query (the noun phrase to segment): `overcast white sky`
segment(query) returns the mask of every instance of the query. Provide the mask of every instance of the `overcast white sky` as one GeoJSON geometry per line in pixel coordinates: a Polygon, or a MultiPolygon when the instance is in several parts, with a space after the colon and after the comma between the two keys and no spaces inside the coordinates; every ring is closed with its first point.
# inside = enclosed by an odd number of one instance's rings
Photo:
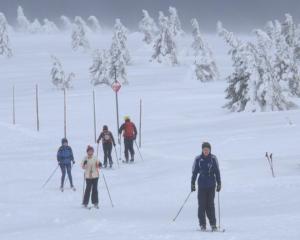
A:
{"type": "Polygon", "coordinates": [[[196,17],[199,21],[202,30],[207,31],[215,31],[216,21],[221,20],[229,28],[235,31],[249,32],[252,28],[262,27],[266,21],[276,19],[282,20],[285,13],[291,13],[296,21],[300,20],[300,0],[0,0],[0,11],[6,15],[10,23],[14,23],[16,16],[16,9],[18,5],[22,5],[27,16],[32,20],[36,18],[42,19],[46,17],[53,20],[57,21],[62,14],[72,17],[79,15],[85,17],[92,15],[97,16],[102,24],[108,26],[112,26],[115,18],[120,18],[124,24],[132,30],[137,29],[137,23],[141,18],[141,10],[146,9],[156,20],[159,10],[167,12],[168,6],[172,5],[177,8],[184,27],[189,28],[191,18],[196,17]]]}

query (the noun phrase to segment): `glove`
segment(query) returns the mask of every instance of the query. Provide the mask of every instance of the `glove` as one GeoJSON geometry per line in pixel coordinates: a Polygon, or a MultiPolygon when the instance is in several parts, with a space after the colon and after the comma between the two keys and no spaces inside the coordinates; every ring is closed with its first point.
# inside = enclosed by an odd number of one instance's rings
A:
{"type": "Polygon", "coordinates": [[[101,141],[97,140],[97,144],[99,144],[99,142],[101,141]]]}
{"type": "Polygon", "coordinates": [[[103,163],[99,162],[98,167],[101,168],[102,168],[102,164],[103,163]]]}
{"type": "Polygon", "coordinates": [[[137,136],[135,135],[133,139],[135,141],[137,136]]]}
{"type": "Polygon", "coordinates": [[[216,191],[219,192],[221,191],[221,184],[218,184],[216,188],[216,191]]]}
{"type": "Polygon", "coordinates": [[[114,142],[113,144],[114,148],[116,145],[114,142]]]}
{"type": "Polygon", "coordinates": [[[191,192],[192,192],[196,191],[196,187],[195,184],[192,184],[191,187],[191,192]]]}
{"type": "Polygon", "coordinates": [[[87,160],[85,160],[83,164],[85,166],[87,164],[87,160]]]}
{"type": "Polygon", "coordinates": [[[73,160],[72,162],[74,166],[75,162],[75,161],[73,160]]]}

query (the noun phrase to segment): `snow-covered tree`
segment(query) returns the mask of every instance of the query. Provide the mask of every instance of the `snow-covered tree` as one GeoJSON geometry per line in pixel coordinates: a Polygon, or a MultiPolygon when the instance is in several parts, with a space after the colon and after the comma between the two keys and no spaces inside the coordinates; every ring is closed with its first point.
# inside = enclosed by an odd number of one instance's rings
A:
{"type": "Polygon", "coordinates": [[[184,33],[182,29],[180,20],[178,15],[177,10],[175,7],[171,7],[170,5],[169,10],[170,15],[169,20],[169,25],[171,29],[173,35],[176,36],[184,33]]]}
{"type": "MultiPolygon", "coordinates": [[[[268,22],[266,28],[266,32],[271,41],[272,45],[272,52],[271,56],[275,56],[272,63],[274,68],[273,71],[276,75],[276,77],[280,82],[281,88],[282,86],[283,91],[290,91],[292,95],[300,96],[300,83],[299,66],[297,58],[297,53],[293,44],[290,45],[286,39],[287,34],[283,34],[282,27],[281,23],[278,21],[273,22],[268,22]]],[[[286,25],[292,22],[291,18],[287,18],[286,25]]]]}
{"type": "Polygon", "coordinates": [[[118,50],[120,53],[120,57],[122,57],[126,65],[130,63],[130,56],[129,51],[127,45],[127,41],[128,31],[126,27],[121,23],[120,19],[116,19],[116,21],[114,27],[114,34],[112,39],[111,52],[114,52],[114,49],[118,49],[118,50]]]}
{"type": "Polygon", "coordinates": [[[59,30],[55,23],[51,21],[47,20],[49,19],[44,19],[43,30],[45,33],[50,34],[59,32],[59,30]]]}
{"type": "Polygon", "coordinates": [[[24,32],[28,32],[30,27],[30,22],[25,15],[22,7],[20,6],[18,6],[17,13],[17,22],[19,31],[24,32]]]}
{"type": "Polygon", "coordinates": [[[90,16],[88,19],[88,25],[90,29],[94,32],[100,32],[101,30],[101,26],[98,19],[94,16],[90,16]]]}
{"type": "Polygon", "coordinates": [[[153,39],[154,39],[158,32],[158,28],[155,22],[150,16],[147,10],[142,10],[143,14],[143,18],[142,19],[139,23],[139,30],[144,34],[144,38],[143,41],[144,41],[148,44],[152,43],[153,39]]]}
{"type": "Polygon", "coordinates": [[[259,76],[259,84],[257,90],[257,96],[261,106],[261,110],[266,111],[288,110],[296,106],[289,99],[287,94],[283,90],[280,85],[280,81],[279,76],[274,69],[274,61],[273,46],[272,41],[266,32],[258,29],[254,31],[257,37],[256,51],[255,55],[260,69],[259,76]]]}
{"type": "Polygon", "coordinates": [[[72,88],[72,83],[73,79],[75,76],[75,75],[72,71],[66,78],[62,65],[60,61],[57,57],[53,56],[51,57],[53,64],[52,62],[52,66],[51,73],[50,74],[53,85],[58,89],[62,90],[63,89],[68,89],[72,88]]]}
{"type": "Polygon", "coordinates": [[[152,60],[156,60],[160,63],[164,61],[166,61],[174,65],[178,64],[177,55],[176,51],[177,51],[176,43],[174,37],[173,33],[169,26],[169,23],[168,18],[164,16],[162,12],[160,12],[159,23],[160,21],[160,31],[159,35],[156,40],[154,46],[154,53],[152,56],[152,60]]]}
{"type": "Polygon", "coordinates": [[[88,50],[90,47],[89,43],[86,37],[86,34],[84,24],[81,18],[82,17],[75,17],[74,25],[72,35],[72,47],[75,51],[79,49],[79,48],[83,48],[84,50],[88,50]]]}
{"type": "Polygon", "coordinates": [[[7,57],[11,57],[12,55],[12,51],[10,46],[10,42],[7,27],[8,29],[8,24],[6,18],[4,14],[0,12],[0,55],[6,56],[7,57]]]}
{"type": "Polygon", "coordinates": [[[165,16],[163,11],[159,11],[159,12],[158,20],[159,28],[162,28],[160,27],[164,24],[166,17],[168,22],[169,21],[168,17],[165,16]]]}
{"type": "Polygon", "coordinates": [[[122,57],[122,53],[120,49],[115,44],[113,42],[110,50],[110,57],[109,74],[109,78],[113,80],[122,80],[122,83],[126,85],[129,83],[127,79],[126,63],[124,58],[122,57]]]}
{"type": "Polygon", "coordinates": [[[228,101],[224,107],[232,111],[236,111],[238,112],[247,110],[248,111],[256,111],[257,107],[256,86],[255,75],[256,77],[256,69],[253,68],[251,63],[253,62],[252,56],[249,50],[249,45],[244,43],[240,40],[231,32],[230,32],[222,26],[222,23],[218,22],[218,32],[219,36],[223,37],[225,41],[230,48],[229,53],[231,56],[233,63],[233,72],[227,79],[229,85],[226,90],[226,98],[228,101]]]}
{"type": "Polygon", "coordinates": [[[41,24],[38,19],[36,19],[30,24],[29,28],[29,32],[34,34],[38,33],[42,33],[43,32],[43,28],[41,24]]]}
{"type": "Polygon", "coordinates": [[[62,24],[62,30],[67,31],[72,29],[72,23],[70,19],[66,16],[65,17],[64,15],[60,17],[62,24]]]}
{"type": "Polygon", "coordinates": [[[85,33],[89,33],[91,30],[83,18],[79,16],[76,16],[74,20],[75,25],[76,23],[82,26],[85,32],[85,33]]]}
{"type": "Polygon", "coordinates": [[[285,14],[285,19],[283,23],[281,25],[282,33],[288,45],[293,49],[295,56],[298,61],[300,61],[300,28],[295,24],[291,15],[289,14],[285,14]]]}
{"type": "Polygon", "coordinates": [[[215,80],[218,76],[218,72],[216,64],[213,58],[213,55],[211,50],[208,46],[204,41],[201,35],[198,22],[196,19],[191,19],[192,28],[193,41],[192,46],[194,53],[195,60],[192,67],[194,72],[193,76],[198,80],[203,81],[208,81],[215,80]]]}
{"type": "Polygon", "coordinates": [[[111,85],[110,78],[110,60],[109,55],[106,50],[101,51],[97,50],[96,50],[93,55],[93,63],[89,70],[90,71],[91,79],[91,84],[95,86],[101,84],[111,85]]]}

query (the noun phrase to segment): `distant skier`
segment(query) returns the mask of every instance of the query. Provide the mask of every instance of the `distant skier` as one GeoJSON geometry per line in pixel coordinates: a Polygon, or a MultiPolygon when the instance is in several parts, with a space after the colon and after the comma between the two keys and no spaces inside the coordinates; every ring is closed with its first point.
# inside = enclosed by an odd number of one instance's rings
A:
{"type": "Polygon", "coordinates": [[[206,142],[202,144],[202,154],[195,159],[193,166],[191,184],[191,192],[196,191],[195,183],[199,173],[198,182],[198,215],[201,231],[206,231],[206,216],[208,217],[212,230],[213,231],[217,231],[215,212],[215,207],[214,203],[215,191],[219,192],[221,189],[221,180],[217,157],[211,153],[211,145],[206,142]]]}
{"type": "Polygon", "coordinates": [[[66,173],[67,172],[70,184],[71,189],[75,191],[76,190],[73,184],[72,176],[71,171],[72,168],[71,163],[75,164],[74,158],[73,154],[72,149],[68,144],[68,140],[65,138],[63,138],[61,142],[62,142],[62,146],[59,149],[57,153],[57,160],[62,172],[61,183],[60,190],[63,191],[64,191],[64,184],[66,173]]]}
{"type": "Polygon", "coordinates": [[[106,169],[107,165],[107,159],[109,159],[109,164],[111,169],[113,164],[111,153],[112,151],[112,147],[116,145],[115,142],[114,138],[112,134],[108,129],[108,126],[104,125],[103,128],[103,130],[100,135],[97,141],[98,145],[100,142],[102,138],[102,143],[104,155],[104,166],[106,169]]]}
{"type": "Polygon", "coordinates": [[[94,155],[94,149],[92,146],[88,146],[87,149],[87,155],[82,162],[82,167],[84,170],[84,175],[86,182],[86,186],[82,205],[87,208],[89,203],[90,196],[91,194],[91,201],[95,208],[99,208],[98,192],[98,188],[99,170],[101,167],[101,162],[94,155]]]}
{"type": "Polygon", "coordinates": [[[124,152],[126,161],[127,164],[129,161],[129,151],[131,156],[130,162],[134,162],[134,153],[135,155],[134,148],[134,142],[136,138],[137,134],[137,130],[135,125],[132,121],[131,123],[130,117],[126,116],[125,119],[124,117],[125,123],[123,123],[119,130],[119,135],[121,135],[123,131],[124,142],[125,148],[124,152]]]}

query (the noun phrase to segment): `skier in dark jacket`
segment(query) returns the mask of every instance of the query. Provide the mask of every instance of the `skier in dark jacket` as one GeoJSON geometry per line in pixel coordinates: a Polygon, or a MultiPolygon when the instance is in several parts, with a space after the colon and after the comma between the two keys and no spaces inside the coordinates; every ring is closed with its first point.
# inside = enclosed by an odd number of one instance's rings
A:
{"type": "Polygon", "coordinates": [[[119,130],[119,135],[121,135],[123,131],[124,142],[125,148],[124,152],[126,161],[127,164],[129,161],[129,151],[131,156],[130,162],[134,162],[134,153],[135,155],[134,148],[134,142],[136,138],[137,134],[137,130],[135,125],[130,119],[127,115],[124,119],[125,119],[125,123],[123,123],[119,130]]]}
{"type": "Polygon", "coordinates": [[[211,145],[206,142],[202,144],[202,154],[195,159],[193,166],[191,184],[191,192],[196,191],[195,183],[198,175],[198,215],[200,227],[202,231],[206,231],[206,216],[208,217],[212,230],[213,231],[217,231],[216,223],[215,210],[214,199],[215,195],[215,191],[219,192],[221,189],[221,180],[219,167],[217,157],[211,153],[211,145]]]}
{"type": "Polygon", "coordinates": [[[63,138],[62,141],[62,145],[59,149],[57,153],[57,160],[62,172],[61,183],[60,191],[64,191],[64,184],[66,173],[67,172],[71,188],[71,189],[75,191],[76,190],[73,184],[72,176],[71,171],[71,167],[72,169],[71,163],[75,164],[74,158],[73,154],[72,149],[69,145],[68,147],[68,140],[65,138],[63,138]]]}
{"type": "Polygon", "coordinates": [[[107,165],[107,159],[109,159],[110,168],[112,168],[113,163],[111,154],[112,150],[112,146],[116,147],[115,146],[115,142],[114,138],[112,134],[108,129],[108,126],[104,125],[103,128],[103,130],[100,135],[97,141],[98,145],[102,139],[102,143],[104,155],[104,166],[106,169],[107,165]]]}

